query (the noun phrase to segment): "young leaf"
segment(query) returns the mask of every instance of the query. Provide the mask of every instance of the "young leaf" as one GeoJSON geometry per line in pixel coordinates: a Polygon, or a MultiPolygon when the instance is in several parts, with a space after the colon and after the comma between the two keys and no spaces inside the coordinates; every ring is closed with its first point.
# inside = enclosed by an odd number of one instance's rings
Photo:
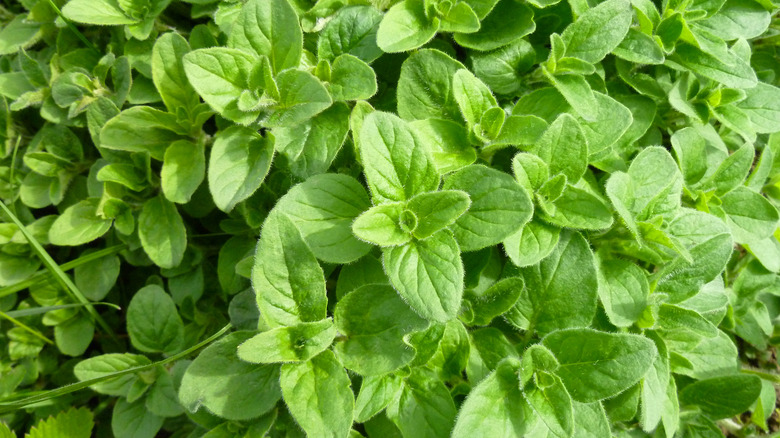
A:
{"type": "Polygon", "coordinates": [[[412,233],[416,239],[424,239],[429,237],[442,229],[451,225],[469,209],[470,201],[468,194],[466,192],[455,190],[442,190],[444,191],[424,193],[411,198],[408,202],[406,206],[416,217],[417,224],[412,233]]]}
{"type": "Polygon", "coordinates": [[[309,436],[318,436],[346,437],[352,425],[354,406],[354,396],[350,386],[349,376],[331,351],[326,351],[306,362],[283,365],[280,380],[284,399],[291,414],[309,436]]]}
{"type": "Polygon", "coordinates": [[[412,211],[406,210],[405,203],[397,202],[398,203],[381,204],[371,208],[356,218],[352,225],[352,231],[358,239],[380,246],[385,247],[402,245],[412,240],[411,232],[415,230],[419,222],[417,217],[412,211]]]}

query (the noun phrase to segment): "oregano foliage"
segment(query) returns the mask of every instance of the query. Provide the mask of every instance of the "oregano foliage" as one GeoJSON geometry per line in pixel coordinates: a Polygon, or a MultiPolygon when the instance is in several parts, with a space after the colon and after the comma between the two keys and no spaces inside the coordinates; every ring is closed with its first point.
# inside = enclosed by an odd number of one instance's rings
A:
{"type": "Polygon", "coordinates": [[[780,330],[780,4],[775,0],[349,0],[28,0],[4,2],[0,14],[0,437],[214,438],[227,437],[436,438],[450,437],[665,438],[776,436],[780,330]]]}

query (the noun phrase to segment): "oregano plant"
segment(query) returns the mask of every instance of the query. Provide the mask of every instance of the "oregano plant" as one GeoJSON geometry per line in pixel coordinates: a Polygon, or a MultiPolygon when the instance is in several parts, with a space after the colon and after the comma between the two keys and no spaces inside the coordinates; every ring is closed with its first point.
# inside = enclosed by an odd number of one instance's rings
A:
{"type": "Polygon", "coordinates": [[[25,0],[0,3],[0,438],[40,438],[399,437],[659,438],[776,436],[780,432],[778,407],[780,321],[780,5],[771,0],[25,0]]]}

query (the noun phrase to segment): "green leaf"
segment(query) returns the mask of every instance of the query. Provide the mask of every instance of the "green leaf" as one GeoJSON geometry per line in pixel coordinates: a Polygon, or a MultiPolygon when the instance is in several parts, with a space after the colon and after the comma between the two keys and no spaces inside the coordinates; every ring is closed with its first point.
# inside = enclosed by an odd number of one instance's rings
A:
{"type": "Polygon", "coordinates": [[[314,255],[319,259],[329,263],[350,263],[360,258],[370,250],[371,246],[356,239],[352,233],[352,222],[371,205],[364,187],[356,180],[346,175],[336,174],[323,174],[312,177],[290,189],[277,203],[275,210],[289,217],[298,229],[314,255]]]}
{"type": "Polygon", "coordinates": [[[28,20],[28,14],[18,14],[0,30],[0,55],[16,54],[22,48],[26,48],[37,42],[41,38],[42,33],[40,24],[28,20]]]}
{"type": "Polygon", "coordinates": [[[449,231],[443,230],[422,241],[412,241],[402,246],[383,248],[383,263],[391,283],[405,301],[420,315],[432,321],[445,322],[455,317],[460,309],[463,290],[463,264],[460,258],[460,251],[455,239],[449,231]]]}
{"type": "MultiPolygon", "coordinates": [[[[606,185],[606,192],[613,203],[623,205],[631,213],[631,217],[623,217],[627,223],[634,218],[638,220],[648,220],[659,215],[670,221],[676,214],[680,207],[683,181],[681,173],[674,160],[667,150],[661,147],[649,147],[642,150],[633,160],[627,172],[628,178],[622,177],[620,172],[613,173],[606,185]]],[[[625,212],[618,209],[618,213],[624,216],[625,212]]]]}
{"type": "Polygon", "coordinates": [[[489,52],[475,53],[471,55],[473,73],[497,94],[512,94],[520,89],[521,74],[529,70],[535,62],[535,55],[532,44],[523,39],[519,39],[507,45],[489,52]]]}
{"type": "Polygon", "coordinates": [[[390,286],[373,284],[360,287],[339,300],[334,311],[335,325],[345,338],[337,341],[334,351],[344,365],[349,369],[365,376],[382,375],[396,370],[412,361],[415,354],[404,341],[404,336],[410,332],[426,329],[427,322],[415,314],[390,286]]]}
{"type": "MultiPolygon", "coordinates": [[[[206,103],[221,115],[237,123],[247,125],[255,121],[260,114],[256,111],[244,112],[239,109],[239,98],[245,90],[251,90],[250,77],[256,58],[241,50],[221,47],[195,50],[183,56],[184,69],[189,82],[206,103]]],[[[271,3],[269,2],[254,2],[258,3],[271,3]]]]}
{"type": "Polygon", "coordinates": [[[587,403],[596,401],[616,395],[635,384],[645,373],[658,353],[652,341],[640,335],[606,333],[588,329],[567,329],[551,333],[543,339],[543,344],[551,350],[561,364],[556,373],[562,380],[574,400],[587,403]]]}
{"type": "Polygon", "coordinates": [[[162,161],[167,147],[172,143],[182,138],[181,128],[178,124],[175,116],[146,106],[135,106],[124,111],[107,121],[100,132],[100,145],[104,148],[132,152],[148,152],[154,159],[162,161]]]}
{"type": "MultiPolygon", "coordinates": [[[[89,438],[94,427],[93,413],[83,407],[77,409],[73,408],[59,413],[55,416],[50,416],[44,420],[40,420],[36,425],[31,428],[29,433],[25,434],[25,438],[89,438]]],[[[9,435],[15,437],[15,434],[9,435]]]]}
{"type": "Polygon", "coordinates": [[[382,376],[373,376],[365,377],[362,382],[359,394],[356,400],[355,411],[355,422],[360,423],[364,423],[371,418],[383,410],[392,400],[402,387],[402,380],[400,377],[391,375],[384,375],[382,376]]]}
{"type": "Polygon", "coordinates": [[[770,237],[777,228],[780,217],[776,208],[765,198],[759,194],[745,187],[738,187],[721,197],[721,207],[726,214],[726,220],[734,240],[738,243],[757,241],[770,237]]]}
{"type": "Polygon", "coordinates": [[[237,356],[237,347],[254,335],[250,332],[234,332],[205,348],[189,366],[184,374],[179,391],[179,400],[188,411],[195,413],[202,406],[215,415],[228,420],[241,421],[256,418],[271,410],[282,396],[279,384],[279,365],[259,365],[242,362],[237,356]]]}
{"type": "Polygon", "coordinates": [[[327,319],[322,321],[303,323],[294,326],[284,327],[278,327],[259,334],[249,339],[238,347],[238,357],[244,361],[256,363],[297,362],[309,360],[329,347],[336,335],[336,328],[331,320],[327,319]]]}
{"type": "Polygon", "coordinates": [[[418,371],[406,378],[400,395],[388,409],[388,414],[394,420],[405,437],[413,436],[422,438],[447,436],[451,431],[456,419],[457,409],[447,388],[444,383],[418,371]]]}
{"type": "Polygon", "coordinates": [[[517,370],[519,366],[519,361],[508,358],[498,364],[497,368],[477,385],[469,394],[460,409],[457,421],[452,432],[452,438],[474,437],[523,436],[532,426],[535,422],[535,415],[525,400],[518,384],[517,370]]]}
{"type": "Polygon", "coordinates": [[[168,354],[173,354],[183,347],[184,333],[184,326],[173,300],[162,288],[156,285],[149,285],[137,291],[130,302],[127,311],[127,327],[131,342],[136,349],[145,352],[162,352],[168,354]]]}
{"type": "Polygon", "coordinates": [[[465,2],[458,2],[453,5],[446,14],[441,17],[440,32],[446,32],[474,33],[480,29],[480,20],[472,8],[465,2]]]}
{"type": "Polygon", "coordinates": [[[76,246],[88,243],[104,235],[111,228],[112,220],[102,218],[97,215],[98,199],[90,198],[81,201],[69,207],[54,221],[49,231],[49,241],[53,244],[61,246],[76,246]]]}
{"type": "Polygon", "coordinates": [[[533,206],[527,193],[510,175],[482,165],[471,165],[448,177],[444,184],[444,190],[461,190],[467,193],[471,200],[471,205],[467,213],[461,216],[452,227],[455,237],[463,251],[473,251],[497,244],[518,230],[532,218],[533,206]]]}
{"type": "Polygon", "coordinates": [[[312,74],[301,70],[289,69],[280,73],[276,78],[280,95],[273,112],[264,122],[269,127],[291,126],[306,121],[330,107],[333,101],[325,86],[312,74]]]}
{"type": "Polygon", "coordinates": [[[677,257],[665,265],[654,275],[657,279],[657,290],[666,292],[670,294],[671,302],[679,302],[696,294],[702,285],[711,281],[721,273],[732,253],[733,243],[729,230],[718,218],[701,212],[689,210],[683,210],[669,225],[669,232],[680,240],[687,247],[694,264],[689,263],[682,255],[677,257]]]}
{"type": "Polygon", "coordinates": [[[626,36],[619,45],[612,50],[615,55],[628,61],[639,64],[662,64],[666,58],[663,50],[652,36],[646,34],[635,28],[630,28],[626,36]]]}
{"type": "Polygon", "coordinates": [[[206,171],[205,155],[201,146],[185,140],[180,140],[173,143],[166,149],[161,170],[161,183],[164,195],[169,201],[184,204],[189,202],[193,195],[204,179],[206,171]]]}
{"type": "Polygon", "coordinates": [[[587,121],[595,121],[594,109],[599,107],[596,95],[587,81],[583,76],[575,74],[557,75],[551,75],[544,70],[548,79],[559,93],[563,96],[565,100],[581,118],[587,121]]]}
{"type": "Polygon", "coordinates": [[[731,375],[698,381],[686,386],[679,392],[680,404],[698,407],[704,414],[709,416],[713,419],[722,419],[737,415],[749,409],[761,392],[761,381],[757,376],[745,375],[731,375]]]}
{"type": "Polygon", "coordinates": [[[289,166],[292,173],[296,176],[303,179],[326,172],[345,142],[349,129],[349,109],[345,103],[338,103],[305,122],[296,126],[276,128],[273,132],[276,138],[275,145],[276,149],[289,160],[289,166]]]}
{"type": "Polygon", "coordinates": [[[567,27],[561,36],[566,48],[566,56],[575,57],[591,63],[599,62],[622,42],[626,35],[632,22],[633,12],[629,2],[625,0],[609,0],[589,9],[580,16],[572,24],[567,27]]]}
{"type": "Polygon", "coordinates": [[[304,241],[294,223],[284,215],[274,211],[265,221],[258,245],[252,275],[252,283],[257,295],[258,306],[265,321],[270,327],[292,326],[305,322],[313,322],[325,319],[326,313],[327,299],[323,272],[314,255],[304,241]]]}
{"type": "Polygon", "coordinates": [[[559,437],[569,437],[573,436],[575,426],[574,419],[574,412],[571,397],[564,386],[561,379],[553,374],[544,373],[547,379],[538,379],[537,387],[523,391],[527,401],[532,408],[534,412],[547,427],[552,434],[559,437]]]}
{"type": "Polygon", "coordinates": [[[159,195],[146,201],[138,219],[138,232],[140,240],[145,252],[153,262],[162,268],[173,268],[181,264],[187,245],[187,233],[182,219],[175,205],[159,195]]]}
{"type": "Polygon", "coordinates": [[[377,30],[376,39],[378,47],[385,52],[391,53],[408,51],[422,46],[434,37],[439,27],[439,18],[428,19],[425,12],[425,3],[421,0],[406,0],[394,5],[385,13],[377,30]]]}
{"type": "Polygon", "coordinates": [[[533,10],[525,4],[512,0],[500,0],[485,18],[481,20],[480,29],[476,32],[455,34],[455,41],[461,46],[481,51],[487,51],[499,48],[532,33],[536,29],[533,10]]]}
{"type": "Polygon", "coordinates": [[[681,44],[676,47],[675,53],[668,59],[695,73],[718,82],[729,88],[749,89],[757,85],[756,75],[749,64],[731,50],[726,52],[726,58],[722,60],[689,44],[681,44]]]}
{"type": "Polygon", "coordinates": [[[744,100],[740,101],[737,105],[747,116],[752,124],[753,129],[758,133],[772,133],[780,130],[780,88],[759,81],[756,86],[745,90],[746,96],[744,100]]]}
{"type": "Polygon", "coordinates": [[[410,199],[406,206],[416,217],[417,224],[412,233],[415,238],[420,239],[426,239],[442,229],[451,225],[468,210],[471,203],[467,193],[459,190],[444,190],[437,192],[432,192],[420,194],[410,199]]]}
{"type": "Polygon", "coordinates": [[[587,242],[578,232],[564,232],[561,236],[555,250],[538,265],[521,270],[526,287],[512,310],[506,314],[507,319],[515,325],[527,330],[533,329],[543,334],[559,329],[588,326],[596,313],[597,289],[597,274],[594,257],[587,242]]]}
{"type": "Polygon", "coordinates": [[[598,294],[607,315],[611,323],[619,327],[629,327],[639,320],[648,304],[648,298],[650,290],[646,274],[640,267],[633,263],[624,260],[614,259],[600,259],[598,290],[598,294]]]}
{"type": "Polygon", "coordinates": [[[263,137],[253,129],[237,126],[233,126],[216,133],[209,160],[208,171],[209,189],[215,204],[223,211],[229,212],[240,202],[251,196],[261,185],[270,168],[273,155],[274,138],[271,136],[263,137]]]}
{"type": "Polygon", "coordinates": [[[505,238],[502,244],[507,255],[516,266],[522,267],[535,265],[550,254],[558,244],[559,237],[561,232],[560,228],[548,224],[538,219],[533,219],[517,232],[505,238]]]}
{"type": "Polygon", "coordinates": [[[604,199],[599,195],[594,194],[590,188],[586,189],[581,186],[566,185],[562,187],[563,191],[553,202],[553,210],[541,203],[540,217],[550,223],[559,227],[568,227],[589,230],[599,230],[609,228],[613,222],[612,213],[604,199]]]}
{"type": "Polygon", "coordinates": [[[152,55],[152,77],[156,88],[170,113],[174,113],[181,107],[190,113],[200,102],[197,95],[187,79],[182,58],[191,51],[188,42],[178,33],[171,32],[162,35],[154,44],[152,55]]]}
{"type": "Polygon", "coordinates": [[[770,24],[771,16],[769,12],[759,3],[751,0],[730,0],[725,2],[721,8],[713,15],[705,20],[697,21],[695,26],[705,28],[714,35],[723,39],[729,41],[741,38],[748,39],[752,39],[757,37],[766,31],[770,24]]]}
{"type": "Polygon", "coordinates": [[[350,386],[349,376],[331,351],[326,351],[306,362],[282,365],[281,386],[284,399],[290,412],[297,422],[309,436],[345,437],[352,426],[354,407],[354,396],[350,386]]]}
{"type": "Polygon", "coordinates": [[[457,122],[463,121],[454,95],[453,86],[453,76],[459,70],[465,68],[460,62],[437,50],[429,49],[422,49],[412,54],[403,62],[397,88],[398,115],[405,120],[420,120],[433,118],[451,120],[457,122]]]}
{"type": "Polygon", "coordinates": [[[591,120],[584,116],[580,122],[583,132],[588,143],[588,150],[591,157],[600,152],[605,152],[619,141],[622,135],[627,132],[633,122],[633,118],[631,110],[617,100],[605,94],[595,91],[594,94],[596,106],[595,110],[591,108],[590,113],[595,113],[591,120]]]}
{"type": "Polygon", "coordinates": [[[466,321],[470,325],[488,325],[495,318],[510,310],[522,293],[524,288],[524,283],[521,277],[508,277],[497,282],[483,292],[477,293],[471,289],[467,289],[464,297],[469,303],[471,307],[471,311],[474,315],[471,321],[466,321]]]}
{"type": "Polygon", "coordinates": [[[383,16],[376,8],[369,6],[356,6],[342,7],[325,26],[319,36],[317,53],[320,59],[332,60],[343,54],[350,54],[368,63],[373,61],[383,54],[382,50],[378,48],[376,41],[377,30],[383,16]]]}
{"type": "Polygon", "coordinates": [[[278,73],[285,69],[298,67],[301,59],[303,41],[303,37],[297,14],[294,9],[287,0],[250,0],[244,4],[230,33],[229,43],[230,47],[237,48],[257,56],[267,56],[274,71],[278,73]]]}
{"type": "Polygon", "coordinates": [[[463,116],[470,128],[479,123],[482,116],[489,109],[498,105],[489,88],[466,69],[460,69],[455,74],[453,78],[453,94],[463,116]]]}
{"type": "Polygon", "coordinates": [[[121,399],[114,406],[111,423],[111,428],[115,437],[120,438],[150,438],[156,436],[159,431],[162,427],[164,419],[153,414],[147,411],[143,401],[136,401],[132,403],[121,399]]]}
{"type": "Polygon", "coordinates": [[[568,114],[563,114],[552,123],[532,150],[537,155],[547,164],[551,176],[562,174],[566,176],[568,181],[573,183],[579,180],[585,173],[588,163],[588,145],[578,121],[568,114]]]}
{"type": "Polygon", "coordinates": [[[119,25],[136,24],[139,20],[126,15],[115,0],[71,0],[62,8],[62,12],[65,17],[76,22],[99,25],[119,25]]]}
{"type": "Polygon", "coordinates": [[[420,193],[437,190],[439,183],[439,175],[434,166],[430,153],[422,144],[416,133],[403,120],[389,113],[375,112],[365,116],[360,135],[360,153],[363,160],[366,178],[373,197],[378,203],[397,201],[404,201],[420,193]]]}
{"type": "Polygon", "coordinates": [[[449,120],[437,119],[415,120],[409,124],[417,133],[423,143],[430,150],[434,164],[439,173],[443,174],[458,170],[475,162],[477,158],[476,151],[468,139],[468,132],[463,125],[449,120]]]}
{"type": "MultiPolygon", "coordinates": [[[[152,363],[146,356],[127,353],[122,354],[118,353],[111,353],[96,356],[79,362],[74,368],[74,374],[79,381],[85,381],[104,377],[119,372],[133,368],[148,365],[152,363]]],[[[126,374],[113,379],[104,381],[91,385],[90,388],[102,394],[117,396],[122,397],[127,396],[130,386],[139,378],[134,374],[126,374]]]]}
{"type": "Polygon", "coordinates": [[[718,165],[716,169],[704,183],[705,187],[714,187],[718,195],[724,194],[732,190],[743,183],[749,172],[755,157],[755,149],[751,143],[745,143],[733,153],[729,155],[718,165]]]}
{"type": "Polygon", "coordinates": [[[331,72],[331,77],[328,88],[334,100],[363,100],[371,98],[377,91],[377,81],[376,76],[373,70],[367,63],[352,55],[348,54],[342,54],[333,61],[331,72]]]}
{"type": "Polygon", "coordinates": [[[356,218],[352,225],[352,231],[358,239],[383,247],[388,247],[402,245],[412,240],[411,232],[416,229],[419,222],[416,215],[411,211],[407,210],[404,203],[398,203],[382,204],[372,207],[356,218]]]}

